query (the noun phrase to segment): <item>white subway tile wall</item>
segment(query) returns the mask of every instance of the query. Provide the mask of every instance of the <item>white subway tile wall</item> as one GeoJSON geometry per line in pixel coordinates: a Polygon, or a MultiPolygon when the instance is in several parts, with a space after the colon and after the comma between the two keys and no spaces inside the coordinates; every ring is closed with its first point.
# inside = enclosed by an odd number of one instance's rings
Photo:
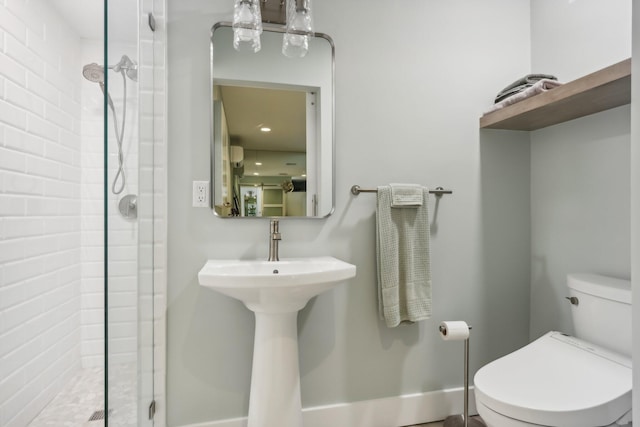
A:
{"type": "Polygon", "coordinates": [[[46,2],[4,1],[0,8],[0,303],[0,426],[24,426],[50,401],[67,381],[80,369],[81,299],[81,236],[80,105],[80,40],[46,2]]]}
{"type": "MultiPolygon", "coordinates": [[[[103,117],[102,94],[98,85],[82,78],[82,65],[92,62],[103,63],[102,40],[81,39],[46,1],[1,0],[0,5],[0,426],[25,426],[82,367],[100,366],[104,363],[103,222],[103,117]]],[[[117,208],[119,197],[108,193],[110,337],[110,364],[136,364],[138,343],[137,222],[121,218],[117,208]]],[[[127,184],[122,195],[138,193],[138,84],[127,80],[127,120],[125,126],[124,149],[127,184]]],[[[123,85],[120,74],[109,72],[109,88],[122,127],[123,85]]],[[[117,164],[117,149],[112,115],[109,111],[108,184],[110,189],[117,164]]],[[[137,61],[137,43],[109,43],[109,62],[117,62],[124,53],[137,61]]]]}
{"type": "MultiPolygon", "coordinates": [[[[126,116],[123,144],[126,184],[123,192],[118,195],[112,194],[111,189],[118,165],[118,150],[112,111],[108,109],[109,117],[107,122],[108,144],[108,172],[107,190],[109,302],[109,364],[136,363],[137,348],[137,221],[121,217],[118,208],[119,199],[128,194],[137,194],[138,168],[138,86],[136,82],[126,80],[126,116]]],[[[82,332],[81,354],[83,367],[103,366],[104,362],[104,291],[104,160],[103,97],[98,84],[82,79],[82,149],[81,154],[82,176],[81,198],[82,212],[82,332]]],[[[124,83],[120,74],[110,71],[108,75],[108,89],[114,104],[119,130],[123,127],[124,83]]],[[[101,63],[103,59],[102,41],[84,41],[82,47],[82,64],[101,63]]],[[[137,45],[110,42],[108,52],[109,63],[115,63],[125,54],[137,61],[137,45]]]]}
{"type": "MultiPolygon", "coordinates": [[[[108,90],[115,107],[115,113],[119,132],[123,127],[124,87],[126,82],[126,117],[123,142],[125,185],[123,191],[117,195],[111,192],[118,165],[118,147],[113,113],[109,108],[107,125],[108,143],[107,157],[108,171],[106,185],[104,181],[104,161],[103,96],[98,84],[82,79],[82,149],[81,153],[82,179],[81,195],[82,217],[81,229],[82,249],[81,360],[84,368],[104,366],[104,188],[107,187],[108,267],[108,297],[109,365],[111,370],[127,366],[137,367],[138,331],[138,291],[137,286],[138,266],[138,226],[137,219],[126,219],[119,213],[118,204],[123,195],[138,195],[138,83],[128,79],[124,81],[119,73],[110,70],[108,74],[108,90]]],[[[110,64],[117,63],[124,54],[137,61],[137,44],[109,41],[108,58],[110,64]]],[[[103,62],[102,41],[82,41],[82,64],[103,62]]],[[[131,378],[122,379],[110,376],[109,391],[121,388],[121,379],[131,384],[131,378]]],[[[131,398],[135,402],[137,388],[135,381],[130,388],[131,398]]],[[[126,420],[118,419],[115,425],[129,425],[126,420]]],[[[116,411],[113,416],[127,413],[116,411]]]]}

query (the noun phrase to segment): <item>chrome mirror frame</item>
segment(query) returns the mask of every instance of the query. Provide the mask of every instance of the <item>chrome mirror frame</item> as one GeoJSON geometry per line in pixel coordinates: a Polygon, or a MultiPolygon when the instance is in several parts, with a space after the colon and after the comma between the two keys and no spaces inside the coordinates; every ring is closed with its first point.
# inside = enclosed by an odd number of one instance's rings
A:
{"type": "MultiPolygon", "coordinates": [[[[327,41],[331,49],[331,64],[330,68],[331,82],[330,98],[331,112],[331,131],[330,135],[331,141],[331,154],[330,158],[331,164],[330,170],[331,178],[331,206],[326,213],[319,215],[291,216],[265,216],[259,217],[225,216],[219,214],[215,208],[215,196],[218,190],[215,180],[215,168],[216,154],[215,150],[214,99],[214,89],[215,85],[214,76],[214,47],[213,43],[215,31],[221,28],[232,28],[232,22],[223,21],[215,24],[211,29],[210,44],[210,81],[209,92],[211,100],[209,104],[210,132],[210,207],[216,217],[223,218],[257,219],[264,218],[295,218],[318,219],[327,218],[335,212],[336,198],[336,128],[335,123],[336,119],[335,106],[335,46],[331,37],[323,33],[314,32],[312,35],[317,38],[321,38],[327,41]]],[[[283,34],[287,31],[285,26],[275,24],[263,23],[263,31],[283,34]]],[[[323,170],[330,168],[322,167],[323,170]]],[[[317,210],[317,202],[315,208],[317,210]]]]}

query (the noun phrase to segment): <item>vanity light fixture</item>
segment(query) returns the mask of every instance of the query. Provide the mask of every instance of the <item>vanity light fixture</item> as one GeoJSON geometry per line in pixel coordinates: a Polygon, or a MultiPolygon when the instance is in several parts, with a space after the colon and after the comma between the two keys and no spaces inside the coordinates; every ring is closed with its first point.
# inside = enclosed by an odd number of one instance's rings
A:
{"type": "Polygon", "coordinates": [[[234,33],[233,44],[235,49],[239,51],[248,49],[256,53],[261,49],[261,43],[260,36],[263,30],[260,6],[259,4],[260,0],[234,0],[234,11],[232,27],[234,33]]]}
{"type": "Polygon", "coordinates": [[[309,47],[309,39],[313,34],[313,23],[311,5],[311,0],[234,0],[234,11],[232,28],[234,32],[233,46],[237,51],[249,50],[255,53],[261,49],[261,42],[260,37],[263,31],[262,20],[264,14],[265,22],[285,25],[285,32],[283,38],[282,51],[283,55],[293,58],[301,58],[307,54],[309,47]]]}
{"type": "Polygon", "coordinates": [[[311,0],[286,0],[286,14],[287,18],[286,27],[286,31],[283,38],[282,52],[285,56],[293,58],[298,57],[303,57],[307,54],[309,47],[309,40],[310,34],[313,34],[313,23],[311,9],[311,0]]]}

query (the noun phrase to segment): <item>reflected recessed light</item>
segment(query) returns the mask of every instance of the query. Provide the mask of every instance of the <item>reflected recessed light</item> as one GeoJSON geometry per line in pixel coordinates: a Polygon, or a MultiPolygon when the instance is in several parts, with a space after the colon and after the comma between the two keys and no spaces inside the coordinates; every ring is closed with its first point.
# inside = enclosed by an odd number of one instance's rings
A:
{"type": "Polygon", "coordinates": [[[262,162],[255,162],[256,167],[257,166],[261,166],[262,164],[262,162]]]}
{"type": "Polygon", "coordinates": [[[254,172],[253,175],[257,176],[260,174],[258,172],[254,172]]]}
{"type": "Polygon", "coordinates": [[[271,130],[271,128],[267,127],[261,127],[260,130],[262,132],[270,132],[271,130]]]}
{"type": "Polygon", "coordinates": [[[306,174],[303,174],[300,176],[305,177],[306,177],[306,174]]]}

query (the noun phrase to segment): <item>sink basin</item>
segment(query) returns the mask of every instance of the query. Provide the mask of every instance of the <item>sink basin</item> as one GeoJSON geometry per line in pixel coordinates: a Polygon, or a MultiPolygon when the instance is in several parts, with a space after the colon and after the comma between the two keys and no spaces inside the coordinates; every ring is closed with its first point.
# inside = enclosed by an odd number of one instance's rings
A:
{"type": "Polygon", "coordinates": [[[310,298],[332,288],[341,282],[355,276],[356,267],[333,257],[310,257],[308,258],[294,258],[273,262],[258,260],[209,260],[198,274],[200,284],[241,301],[252,311],[297,311],[304,307],[310,298]]]}
{"type": "Polygon", "coordinates": [[[356,275],[356,266],[332,257],[287,258],[279,261],[245,260],[209,260],[198,274],[199,283],[203,286],[241,301],[254,313],[256,322],[248,422],[247,427],[302,427],[297,331],[297,312],[305,306],[309,299],[338,285],[356,275]]]}

